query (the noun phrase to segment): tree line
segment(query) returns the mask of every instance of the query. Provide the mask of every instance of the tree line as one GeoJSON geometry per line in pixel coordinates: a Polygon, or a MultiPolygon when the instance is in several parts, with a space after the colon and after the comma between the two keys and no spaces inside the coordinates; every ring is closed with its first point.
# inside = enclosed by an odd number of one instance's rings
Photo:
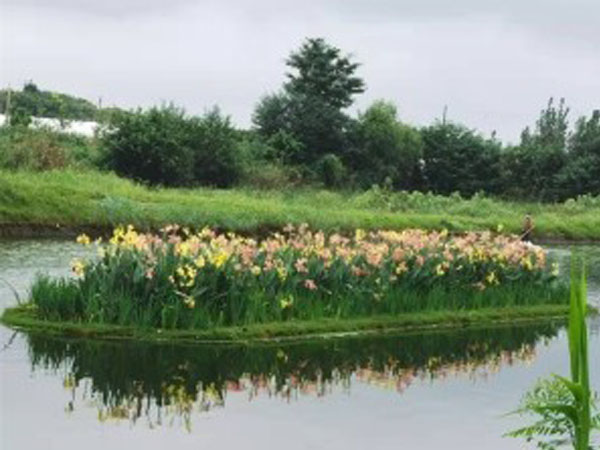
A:
{"type": "Polygon", "coordinates": [[[104,126],[100,136],[102,156],[97,164],[121,175],[152,185],[179,186],[207,185],[224,188],[239,184],[274,188],[298,184],[321,185],[336,189],[364,189],[376,185],[397,190],[428,191],[441,194],[459,193],[467,197],[480,192],[493,195],[521,199],[557,201],[585,194],[600,195],[600,111],[596,110],[588,117],[581,117],[570,127],[568,116],[569,110],[564,101],[550,99],[534,125],[523,129],[519,145],[505,146],[492,136],[488,138],[461,124],[441,120],[423,128],[400,122],[394,103],[378,100],[354,118],[347,111],[357,96],[365,91],[365,82],[357,75],[358,63],[321,38],[307,39],[286,61],[286,80],[278,91],[263,97],[254,108],[251,130],[238,130],[217,107],[200,117],[189,116],[181,109],[171,105],[133,111],[113,110],[103,116],[104,126]]]}

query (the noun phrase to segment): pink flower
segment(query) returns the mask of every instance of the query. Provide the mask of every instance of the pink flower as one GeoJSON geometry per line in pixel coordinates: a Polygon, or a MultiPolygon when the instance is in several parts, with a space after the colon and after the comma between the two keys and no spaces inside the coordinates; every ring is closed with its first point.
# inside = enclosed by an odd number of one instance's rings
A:
{"type": "Polygon", "coordinates": [[[304,281],[304,287],[310,290],[316,290],[317,288],[317,286],[315,282],[311,279],[308,279],[304,281]]]}
{"type": "Polygon", "coordinates": [[[307,261],[306,258],[299,258],[295,263],[294,265],[297,272],[302,273],[307,273],[308,271],[307,267],[306,266],[307,261]]]}

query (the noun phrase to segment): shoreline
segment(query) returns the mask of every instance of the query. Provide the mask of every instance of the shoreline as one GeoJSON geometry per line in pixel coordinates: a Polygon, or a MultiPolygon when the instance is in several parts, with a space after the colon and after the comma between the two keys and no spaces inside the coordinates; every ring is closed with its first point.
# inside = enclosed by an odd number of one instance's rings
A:
{"type": "MultiPolygon", "coordinates": [[[[36,318],[34,310],[27,306],[19,306],[5,309],[0,318],[0,323],[18,331],[40,332],[55,336],[64,336],[111,340],[130,340],[160,342],[208,344],[220,344],[317,340],[383,334],[403,334],[436,330],[458,330],[466,328],[497,326],[512,324],[523,324],[567,320],[569,305],[546,305],[484,309],[465,311],[435,311],[405,314],[394,316],[377,316],[346,319],[324,319],[309,321],[276,322],[198,330],[175,330],[153,329],[107,324],[49,321],[36,318]]],[[[590,313],[597,311],[590,308],[590,313]]]]}
{"type": "MultiPolygon", "coordinates": [[[[93,237],[110,237],[114,229],[114,225],[93,225],[89,224],[83,225],[67,225],[57,224],[53,225],[38,223],[0,223],[0,241],[40,239],[73,240],[80,234],[84,233],[93,237]]],[[[578,239],[541,235],[543,236],[533,238],[532,243],[539,245],[600,245],[600,239],[578,239]]],[[[275,231],[281,230],[279,226],[263,226],[259,227],[255,230],[242,230],[228,229],[216,227],[214,229],[220,232],[225,232],[232,231],[243,235],[258,236],[263,236],[275,231]]],[[[150,226],[143,226],[136,225],[136,228],[143,231],[158,232],[160,227],[150,226]]],[[[472,230],[456,230],[453,232],[457,234],[466,233],[472,231],[486,231],[482,230],[470,229],[472,230]]]]}

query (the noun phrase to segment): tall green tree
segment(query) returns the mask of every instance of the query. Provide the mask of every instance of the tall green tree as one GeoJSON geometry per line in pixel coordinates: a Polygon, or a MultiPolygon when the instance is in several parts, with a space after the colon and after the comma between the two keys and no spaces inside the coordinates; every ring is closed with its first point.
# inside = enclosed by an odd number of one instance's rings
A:
{"type": "Polygon", "coordinates": [[[551,97],[546,107],[542,110],[533,130],[528,127],[522,131],[520,145],[509,149],[503,157],[503,169],[505,176],[505,189],[507,193],[520,197],[526,197],[544,200],[556,200],[560,198],[561,194],[558,189],[557,176],[563,169],[567,161],[567,145],[569,124],[568,119],[569,108],[565,106],[564,98],[560,100],[557,106],[551,97]]]}
{"type": "Polygon", "coordinates": [[[307,39],[298,51],[292,52],[286,63],[289,69],[286,82],[281,92],[263,98],[256,108],[253,119],[258,132],[268,139],[279,133],[285,133],[287,146],[281,149],[292,163],[299,164],[314,168],[318,161],[327,154],[341,155],[347,146],[347,132],[350,120],[343,110],[352,104],[354,96],[365,91],[364,81],[355,74],[359,64],[351,61],[350,56],[342,55],[341,50],[328,44],[323,38],[307,39]]]}
{"type": "Polygon", "coordinates": [[[313,38],[305,41],[297,52],[292,52],[285,64],[292,70],[286,74],[288,81],[285,85],[285,89],[288,94],[295,96],[319,99],[322,103],[330,106],[335,109],[348,108],[353,102],[353,96],[364,92],[365,88],[363,80],[354,74],[360,65],[351,61],[349,56],[341,55],[341,50],[328,44],[321,38],[313,38]]]}
{"type": "Polygon", "coordinates": [[[600,110],[595,110],[589,118],[581,117],[576,123],[574,131],[569,137],[567,162],[557,176],[558,189],[562,198],[574,197],[585,194],[600,195],[600,110]]]}

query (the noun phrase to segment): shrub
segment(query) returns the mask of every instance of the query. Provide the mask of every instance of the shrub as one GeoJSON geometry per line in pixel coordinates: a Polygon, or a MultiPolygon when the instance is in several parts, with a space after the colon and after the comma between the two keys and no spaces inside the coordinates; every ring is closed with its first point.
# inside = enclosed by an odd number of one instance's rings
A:
{"type": "Polygon", "coordinates": [[[365,113],[360,115],[355,127],[352,148],[347,158],[348,164],[353,166],[359,186],[367,187],[377,184],[381,184],[388,178],[395,188],[405,188],[412,187],[414,175],[418,162],[422,156],[422,143],[420,135],[417,130],[398,122],[396,109],[393,104],[382,101],[376,101],[365,113]]]}
{"type": "Polygon", "coordinates": [[[37,171],[59,169],[70,167],[93,167],[98,163],[99,153],[95,140],[80,136],[60,132],[44,128],[38,128],[34,129],[20,126],[12,126],[8,127],[0,127],[0,167],[13,170],[21,169],[37,171]]]}
{"type": "Polygon", "coordinates": [[[493,140],[488,140],[468,129],[460,125],[449,123],[438,123],[420,130],[424,146],[423,156],[425,182],[430,190],[436,193],[447,195],[457,191],[462,195],[470,196],[479,191],[490,193],[497,193],[500,187],[500,144],[493,140]]]}
{"type": "Polygon", "coordinates": [[[191,123],[182,110],[171,105],[158,108],[152,108],[146,111],[122,112],[111,115],[109,124],[102,136],[103,143],[106,150],[106,165],[118,174],[140,181],[155,185],[179,186],[191,184],[193,173],[193,155],[191,143],[191,123]]]}
{"type": "Polygon", "coordinates": [[[191,144],[194,168],[193,174],[194,182],[198,184],[214,186],[222,188],[231,186],[239,180],[242,170],[242,162],[236,148],[237,138],[236,132],[232,126],[228,117],[222,116],[219,110],[216,108],[206,114],[202,118],[193,120],[189,140],[191,144]]]}

